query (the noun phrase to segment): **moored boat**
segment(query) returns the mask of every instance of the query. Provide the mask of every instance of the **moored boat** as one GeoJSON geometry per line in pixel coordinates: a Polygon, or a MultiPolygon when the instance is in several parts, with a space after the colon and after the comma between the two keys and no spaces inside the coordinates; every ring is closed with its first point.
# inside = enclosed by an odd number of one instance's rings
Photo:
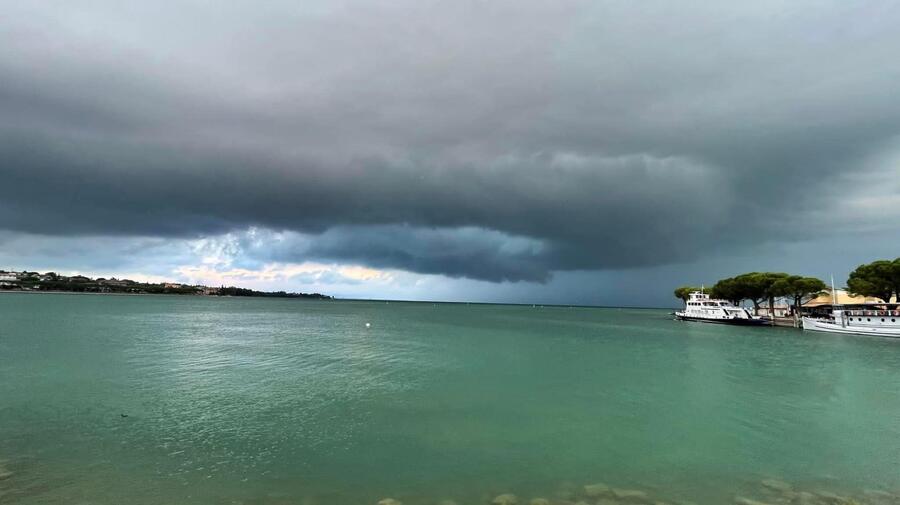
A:
{"type": "Polygon", "coordinates": [[[751,314],[746,308],[737,306],[726,300],[713,299],[700,291],[691,292],[683,310],[675,312],[676,320],[735,325],[758,326],[765,326],[771,324],[769,320],[751,314]]]}
{"type": "Polygon", "coordinates": [[[811,317],[802,317],[802,326],[804,330],[833,333],[876,336],[900,338],[900,310],[896,309],[896,304],[885,304],[887,307],[871,308],[854,308],[848,309],[842,306],[835,306],[830,317],[815,318],[811,317]]]}
{"type": "Polygon", "coordinates": [[[837,291],[834,286],[834,281],[832,276],[831,296],[832,296],[831,314],[824,317],[803,317],[801,321],[803,330],[831,333],[874,336],[900,338],[900,300],[896,299],[892,302],[869,302],[849,304],[842,304],[838,303],[837,291]]]}

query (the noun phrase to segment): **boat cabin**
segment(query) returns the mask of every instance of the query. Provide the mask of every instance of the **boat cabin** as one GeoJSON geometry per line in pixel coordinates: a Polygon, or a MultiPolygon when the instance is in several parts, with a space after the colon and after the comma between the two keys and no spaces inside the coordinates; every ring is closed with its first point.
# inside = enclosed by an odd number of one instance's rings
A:
{"type": "Polygon", "coordinates": [[[688,299],[685,303],[685,310],[676,313],[676,317],[683,319],[714,321],[721,321],[738,319],[745,320],[757,319],[748,312],[745,308],[736,306],[727,300],[715,299],[711,298],[708,294],[698,291],[690,293],[688,299]]]}

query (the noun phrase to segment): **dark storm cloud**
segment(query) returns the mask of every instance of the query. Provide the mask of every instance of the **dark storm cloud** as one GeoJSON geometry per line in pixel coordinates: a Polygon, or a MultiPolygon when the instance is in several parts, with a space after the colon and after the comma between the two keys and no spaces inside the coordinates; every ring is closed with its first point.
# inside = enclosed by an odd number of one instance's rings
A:
{"type": "MultiPolygon", "coordinates": [[[[871,172],[896,178],[897,170],[874,163],[893,148],[900,130],[898,9],[890,3],[690,4],[611,2],[463,2],[445,3],[397,2],[387,6],[366,2],[308,4],[236,2],[213,9],[195,2],[168,4],[168,10],[124,2],[12,5],[0,31],[0,169],[5,190],[0,206],[0,228],[40,234],[196,237],[256,227],[297,232],[311,239],[274,247],[273,260],[327,259],[490,280],[546,280],[553,270],[644,268],[765,241],[799,240],[821,232],[823,197],[849,197],[874,185],[862,176],[871,172]],[[862,175],[857,187],[835,186],[848,172],[862,175]]],[[[866,224],[872,216],[845,214],[841,220],[849,229],[866,224]]]]}
{"type": "Polygon", "coordinates": [[[543,282],[548,280],[547,262],[552,253],[541,241],[512,236],[499,232],[477,228],[431,229],[399,225],[375,225],[369,226],[334,227],[320,234],[312,236],[290,233],[274,233],[257,230],[242,234],[231,235],[236,257],[263,264],[268,262],[295,263],[306,260],[363,263],[381,269],[405,269],[428,274],[440,274],[451,277],[468,277],[497,282],[508,280],[525,280],[543,282]]]}

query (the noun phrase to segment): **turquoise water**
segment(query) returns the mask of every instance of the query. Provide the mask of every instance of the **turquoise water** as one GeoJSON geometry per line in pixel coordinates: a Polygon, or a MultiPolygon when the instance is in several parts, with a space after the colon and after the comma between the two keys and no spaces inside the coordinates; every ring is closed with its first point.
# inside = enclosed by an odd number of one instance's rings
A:
{"type": "Polygon", "coordinates": [[[389,495],[411,505],[449,498],[460,504],[485,502],[500,492],[553,498],[560,489],[596,482],[644,490],[665,501],[689,500],[700,504],[729,503],[736,494],[754,496],[761,478],[779,478],[801,488],[855,494],[866,488],[900,488],[900,341],[807,334],[792,329],[746,328],[674,322],[665,310],[649,310],[183,297],[2,294],[0,298],[0,461],[12,475],[0,481],[0,503],[218,504],[372,504],[389,495]]]}

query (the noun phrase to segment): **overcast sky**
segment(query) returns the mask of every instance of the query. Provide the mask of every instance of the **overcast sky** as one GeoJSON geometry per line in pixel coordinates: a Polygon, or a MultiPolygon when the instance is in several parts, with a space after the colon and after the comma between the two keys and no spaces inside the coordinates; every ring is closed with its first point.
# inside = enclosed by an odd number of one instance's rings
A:
{"type": "Polygon", "coordinates": [[[900,256],[900,4],[890,1],[693,2],[532,0],[374,1],[16,1],[0,0],[0,267],[329,293],[344,297],[672,306],[672,288],[753,270],[783,270],[842,281],[857,263],[900,256]]]}

